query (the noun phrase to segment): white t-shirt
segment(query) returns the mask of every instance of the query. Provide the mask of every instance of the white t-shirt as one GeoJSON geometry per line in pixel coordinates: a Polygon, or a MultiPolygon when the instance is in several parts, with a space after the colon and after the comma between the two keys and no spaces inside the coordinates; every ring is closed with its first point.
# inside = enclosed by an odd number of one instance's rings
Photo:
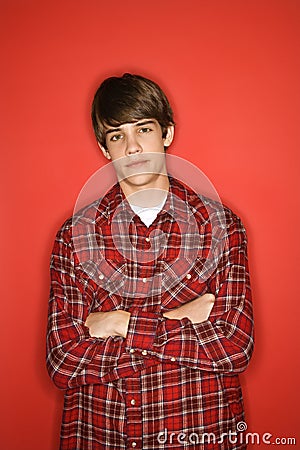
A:
{"type": "Polygon", "coordinates": [[[148,227],[153,223],[157,216],[164,206],[165,200],[161,203],[153,207],[142,207],[134,205],[130,203],[130,206],[134,212],[134,213],[138,215],[143,223],[148,227]]]}

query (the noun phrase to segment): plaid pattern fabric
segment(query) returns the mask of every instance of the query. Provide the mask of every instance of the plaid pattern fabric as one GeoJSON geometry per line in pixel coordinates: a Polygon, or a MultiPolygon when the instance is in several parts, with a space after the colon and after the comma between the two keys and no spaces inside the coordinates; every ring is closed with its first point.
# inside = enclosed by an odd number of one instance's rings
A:
{"type": "Polygon", "coordinates": [[[51,290],[47,339],[47,367],[51,377],[58,388],[66,390],[61,435],[61,450],[136,449],[150,450],[167,449],[246,449],[239,434],[231,441],[230,436],[237,431],[237,424],[244,419],[242,395],[238,376],[247,366],[253,350],[253,324],[250,285],[247,261],[247,242],[245,230],[239,218],[229,209],[196,194],[177,180],[170,178],[170,190],[165,206],[148,229],[131,210],[118,184],[113,187],[104,198],[86,207],[65,223],[58,233],[54,245],[51,263],[51,290]],[[123,309],[131,312],[127,337],[92,338],[84,324],[89,312],[116,310],[123,309]],[[189,319],[175,320],[166,319],[161,315],[207,292],[212,293],[217,297],[208,321],[193,325],[189,319]],[[222,226],[213,229],[218,217],[222,226]]]}

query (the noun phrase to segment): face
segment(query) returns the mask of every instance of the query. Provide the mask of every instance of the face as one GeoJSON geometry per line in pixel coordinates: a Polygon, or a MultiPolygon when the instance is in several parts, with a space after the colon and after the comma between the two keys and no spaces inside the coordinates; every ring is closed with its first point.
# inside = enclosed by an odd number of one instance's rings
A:
{"type": "Polygon", "coordinates": [[[145,119],[132,123],[126,123],[116,127],[107,126],[106,131],[106,149],[99,144],[102,151],[106,158],[111,159],[114,165],[118,179],[125,194],[128,195],[141,189],[154,188],[161,188],[162,181],[166,182],[167,174],[165,164],[165,147],[169,146],[173,140],[174,130],[173,126],[169,127],[165,138],[162,137],[162,130],[160,124],[154,119],[145,119]]]}

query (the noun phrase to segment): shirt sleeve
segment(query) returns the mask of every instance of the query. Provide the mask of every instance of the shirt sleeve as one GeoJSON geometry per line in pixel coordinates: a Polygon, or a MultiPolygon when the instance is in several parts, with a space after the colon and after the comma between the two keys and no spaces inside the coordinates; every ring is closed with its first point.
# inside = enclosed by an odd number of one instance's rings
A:
{"type": "Polygon", "coordinates": [[[209,320],[194,325],[187,317],[181,320],[163,319],[157,315],[135,312],[132,316],[127,337],[127,351],[133,348],[148,358],[157,358],[162,361],[167,361],[197,369],[222,372],[241,372],[247,367],[253,350],[253,318],[247,254],[247,243],[246,232],[240,221],[236,218],[228,233],[224,251],[215,275],[211,277],[208,286],[208,291],[214,294],[216,298],[209,320]]]}
{"type": "Polygon", "coordinates": [[[85,384],[91,384],[111,381],[121,377],[134,376],[136,372],[150,365],[157,365],[158,361],[145,360],[141,354],[126,354],[124,341],[123,337],[111,337],[104,339],[90,337],[88,328],[84,324],[87,317],[91,311],[97,286],[93,288],[92,282],[83,283],[77,272],[71,240],[68,234],[68,230],[58,232],[53,248],[50,271],[51,279],[51,288],[49,304],[47,335],[47,368],[50,376],[57,387],[61,389],[66,389],[85,384]]]}

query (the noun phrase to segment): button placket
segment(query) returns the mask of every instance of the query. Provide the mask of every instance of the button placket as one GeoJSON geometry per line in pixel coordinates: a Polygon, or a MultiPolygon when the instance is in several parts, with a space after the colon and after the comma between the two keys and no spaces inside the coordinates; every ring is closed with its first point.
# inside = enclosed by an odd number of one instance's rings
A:
{"type": "Polygon", "coordinates": [[[126,383],[126,408],[127,424],[128,448],[142,448],[142,436],[143,432],[142,425],[141,400],[141,381],[137,378],[127,378],[126,383]]]}

